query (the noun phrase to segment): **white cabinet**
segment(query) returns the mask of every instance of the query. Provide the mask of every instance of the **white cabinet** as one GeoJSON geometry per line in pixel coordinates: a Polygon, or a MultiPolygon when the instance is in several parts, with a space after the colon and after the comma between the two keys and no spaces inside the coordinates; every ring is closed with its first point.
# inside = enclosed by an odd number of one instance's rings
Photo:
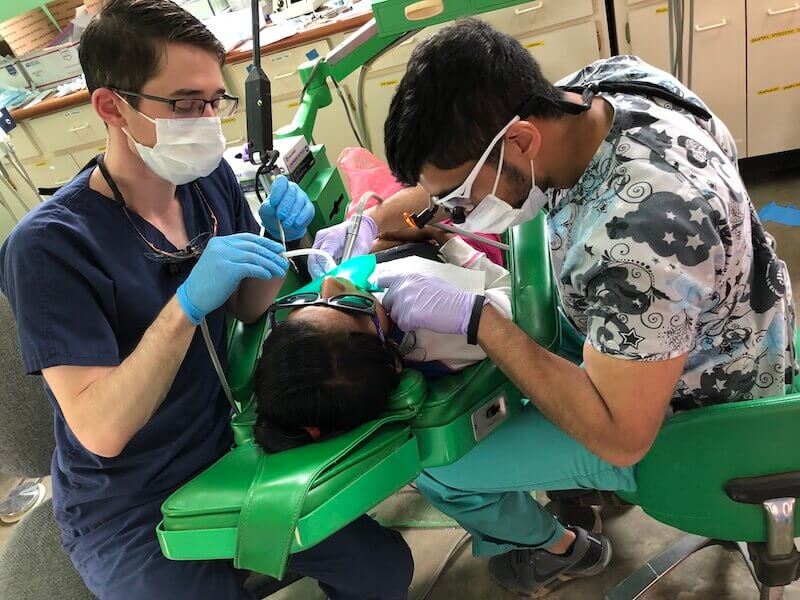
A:
{"type": "MultiPolygon", "coordinates": [[[[309,60],[308,55],[314,52],[321,56],[326,55],[330,48],[328,41],[324,39],[313,43],[266,55],[262,59],[262,67],[270,79],[272,95],[272,118],[274,131],[290,123],[297,110],[303,85],[298,72],[298,66],[309,60]]],[[[314,131],[314,141],[326,146],[329,159],[333,162],[345,147],[359,145],[349,125],[343,103],[333,86],[329,85],[333,101],[331,105],[319,111],[314,131]]],[[[240,107],[236,115],[223,121],[223,129],[229,146],[244,143],[246,139],[245,92],[244,87],[249,61],[224,67],[224,73],[228,86],[232,93],[240,97],[240,107]]],[[[346,100],[350,103],[349,91],[346,86],[341,85],[346,100]]]]}
{"type": "Polygon", "coordinates": [[[800,4],[794,0],[748,0],[747,39],[747,113],[748,146],[751,156],[800,148],[800,120],[797,115],[800,103],[800,4]]]}
{"type": "Polygon", "coordinates": [[[594,22],[585,22],[553,31],[520,39],[520,43],[530,52],[540,65],[546,78],[551,81],[555,81],[580,69],[600,58],[600,51],[598,46],[596,26],[594,22]]]}
{"type": "Polygon", "coordinates": [[[384,124],[387,116],[390,103],[396,89],[405,72],[405,64],[401,67],[368,76],[364,87],[365,101],[365,119],[369,134],[373,153],[385,161],[384,134],[384,124]]]}
{"type": "Polygon", "coordinates": [[[594,10],[592,0],[537,0],[512,7],[477,15],[481,19],[486,21],[499,30],[514,36],[518,36],[592,15],[594,10]]]}
{"type": "MultiPolygon", "coordinates": [[[[609,55],[605,20],[599,16],[602,10],[602,1],[597,9],[591,0],[538,0],[530,3],[477,15],[498,29],[515,36],[519,41],[536,59],[548,79],[554,81],[575,71],[600,58],[609,55]]],[[[373,153],[385,160],[384,137],[384,124],[392,97],[405,71],[408,58],[416,45],[443,26],[424,29],[374,63],[365,83],[365,117],[373,153]]]]}
{"type": "Polygon", "coordinates": [[[23,123],[19,123],[9,134],[10,139],[16,154],[19,159],[23,160],[35,157],[41,154],[40,150],[32,140],[28,134],[23,123]]]}
{"type": "MultiPolygon", "coordinates": [[[[693,64],[692,69],[692,89],[728,127],[735,141],[740,157],[745,157],[752,153],[748,145],[746,99],[746,15],[744,2],[737,2],[700,0],[695,3],[693,64]]],[[[683,68],[687,74],[688,65],[683,68]]],[[[688,64],[688,52],[685,58],[688,64]]]]}
{"type": "Polygon", "coordinates": [[[26,128],[30,131],[37,145],[45,155],[49,153],[56,153],[90,143],[104,141],[106,137],[106,129],[104,123],[95,113],[91,104],[86,104],[40,117],[36,117],[25,121],[26,128]]]}
{"type": "Polygon", "coordinates": [[[60,187],[69,181],[78,171],[80,167],[70,154],[65,155],[44,158],[38,158],[25,161],[23,163],[31,177],[38,187],[60,187]]]}
{"type": "MultiPolygon", "coordinates": [[[[728,127],[736,143],[740,158],[752,155],[753,149],[748,142],[747,105],[747,86],[746,10],[745,0],[696,0],[693,29],[692,75],[691,88],[728,127]]],[[[620,52],[633,54],[664,71],[670,72],[668,5],[662,1],[633,2],[629,9],[617,0],[617,22],[623,21],[625,37],[620,38],[620,52]]],[[[684,24],[683,65],[684,83],[688,84],[689,58],[689,16],[687,11],[684,24]]],[[[685,10],[689,11],[689,2],[685,0],[685,10]]]]}
{"type": "Polygon", "coordinates": [[[670,72],[669,47],[669,24],[668,7],[666,3],[661,1],[645,6],[636,6],[631,8],[627,16],[629,43],[628,52],[665,71],[670,72]]]}

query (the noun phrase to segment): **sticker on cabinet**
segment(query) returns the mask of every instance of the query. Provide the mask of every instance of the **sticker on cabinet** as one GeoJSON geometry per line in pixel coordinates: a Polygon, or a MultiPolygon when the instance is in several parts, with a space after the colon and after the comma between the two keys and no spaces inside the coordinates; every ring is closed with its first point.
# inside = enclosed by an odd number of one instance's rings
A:
{"type": "Polygon", "coordinates": [[[755,37],[751,38],[750,42],[754,43],[776,39],[799,33],[800,33],[800,28],[795,28],[793,29],[789,29],[773,33],[755,37]]]}
{"type": "Polygon", "coordinates": [[[788,84],[781,86],[776,86],[756,91],[758,95],[764,95],[773,93],[781,91],[788,91],[794,89],[800,88],[800,82],[796,82],[788,84]]]}

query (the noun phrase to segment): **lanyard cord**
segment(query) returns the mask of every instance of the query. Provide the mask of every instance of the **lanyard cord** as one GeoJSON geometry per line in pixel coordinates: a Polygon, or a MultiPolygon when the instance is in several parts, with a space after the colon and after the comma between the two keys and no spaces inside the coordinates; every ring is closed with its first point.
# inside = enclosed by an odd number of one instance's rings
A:
{"type": "MultiPolygon", "coordinates": [[[[235,402],[222,365],[213,343],[206,319],[204,318],[199,324],[208,353],[225,395],[234,413],[238,415],[240,411],[235,402]]],[[[116,203],[122,208],[135,231],[153,251],[159,251],[141,232],[132,220],[129,214],[122,194],[107,169],[102,155],[97,157],[97,165],[101,174],[110,187],[116,203]]],[[[216,233],[216,218],[199,186],[195,181],[195,187],[200,194],[203,203],[209,213],[212,223],[212,238],[216,233]]],[[[176,253],[163,253],[167,255],[176,253]]]]}

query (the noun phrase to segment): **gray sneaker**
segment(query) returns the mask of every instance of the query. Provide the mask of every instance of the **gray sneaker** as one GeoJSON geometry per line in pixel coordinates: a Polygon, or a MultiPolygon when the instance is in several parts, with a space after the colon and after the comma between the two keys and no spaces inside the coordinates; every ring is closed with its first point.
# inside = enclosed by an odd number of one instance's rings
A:
{"type": "Polygon", "coordinates": [[[578,527],[569,527],[577,535],[571,552],[564,556],[555,555],[540,549],[524,549],[516,550],[490,558],[489,570],[492,577],[499,585],[517,594],[531,598],[543,597],[558,586],[574,578],[596,575],[606,569],[611,559],[612,551],[610,540],[604,535],[589,533],[578,527]]]}

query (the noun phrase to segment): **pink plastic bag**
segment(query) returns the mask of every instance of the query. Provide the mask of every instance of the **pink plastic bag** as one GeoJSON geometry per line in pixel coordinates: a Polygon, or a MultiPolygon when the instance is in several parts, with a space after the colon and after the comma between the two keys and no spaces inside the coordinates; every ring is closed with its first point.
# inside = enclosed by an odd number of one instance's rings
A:
{"type": "MultiPolygon", "coordinates": [[[[403,189],[403,185],[392,175],[388,165],[366,149],[360,148],[345,148],[336,162],[351,200],[346,213],[347,217],[351,216],[357,203],[365,192],[372,191],[385,199],[403,189]]],[[[379,202],[373,198],[367,202],[367,208],[374,206],[379,202]]]]}
{"type": "MultiPolygon", "coordinates": [[[[373,191],[385,200],[405,187],[393,176],[387,164],[366,149],[360,148],[346,148],[341,153],[337,162],[344,184],[350,195],[351,200],[346,212],[348,219],[354,212],[357,204],[363,194],[368,191],[373,191]]],[[[481,243],[469,238],[461,238],[474,248],[485,253],[490,260],[499,265],[504,266],[504,257],[500,250],[490,245],[481,243]]],[[[379,203],[374,197],[367,201],[366,207],[371,208],[379,203]]],[[[495,234],[481,234],[496,241],[500,241],[501,237],[495,234]]]]}

